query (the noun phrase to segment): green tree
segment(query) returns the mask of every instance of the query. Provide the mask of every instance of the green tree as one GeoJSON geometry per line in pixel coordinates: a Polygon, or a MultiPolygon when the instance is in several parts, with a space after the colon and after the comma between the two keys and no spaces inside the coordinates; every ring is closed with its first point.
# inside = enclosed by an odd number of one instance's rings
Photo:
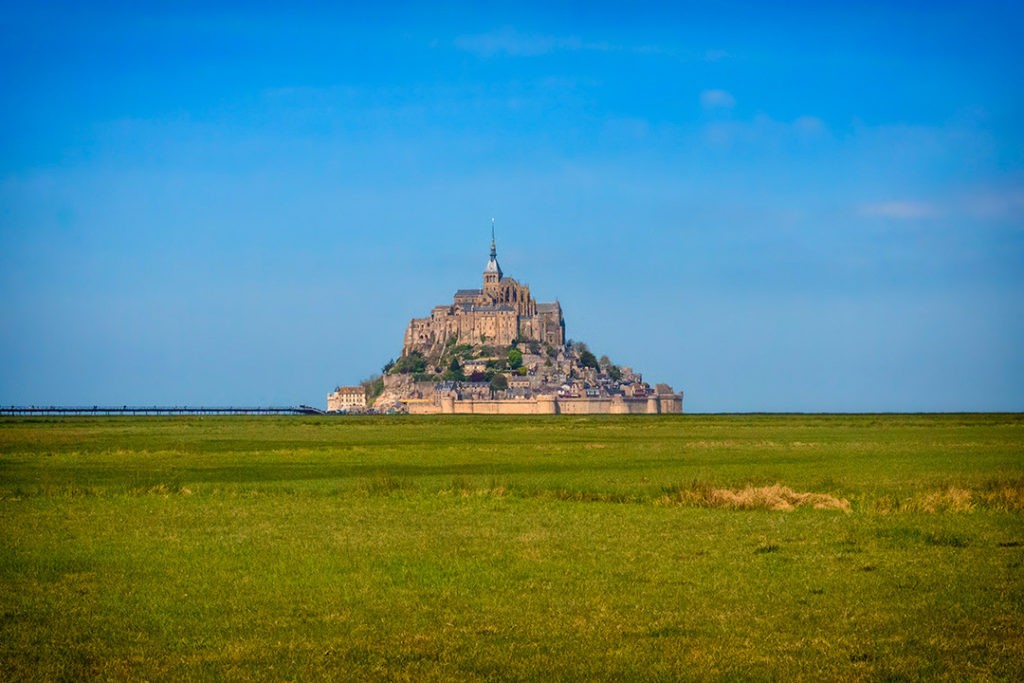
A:
{"type": "Polygon", "coordinates": [[[584,367],[599,368],[599,364],[597,359],[592,352],[591,352],[581,343],[583,350],[579,352],[579,358],[580,364],[584,367]]]}
{"type": "Polygon", "coordinates": [[[499,391],[505,391],[508,387],[508,381],[506,375],[498,373],[493,376],[489,384],[492,394],[499,391]]]}
{"type": "Polygon", "coordinates": [[[508,351],[507,357],[508,361],[508,367],[513,370],[518,369],[522,364],[523,360],[523,356],[522,352],[515,348],[513,348],[508,351]]]}
{"type": "Polygon", "coordinates": [[[401,357],[396,361],[391,369],[392,374],[421,374],[425,372],[427,368],[427,360],[421,353],[414,351],[409,354],[401,357]]]}
{"type": "Polygon", "coordinates": [[[465,380],[465,376],[457,358],[453,358],[447,369],[443,375],[443,379],[449,381],[461,381],[465,380]]]}
{"type": "Polygon", "coordinates": [[[382,375],[378,375],[362,380],[360,384],[363,388],[367,401],[367,405],[371,406],[384,390],[384,380],[382,375]]]}

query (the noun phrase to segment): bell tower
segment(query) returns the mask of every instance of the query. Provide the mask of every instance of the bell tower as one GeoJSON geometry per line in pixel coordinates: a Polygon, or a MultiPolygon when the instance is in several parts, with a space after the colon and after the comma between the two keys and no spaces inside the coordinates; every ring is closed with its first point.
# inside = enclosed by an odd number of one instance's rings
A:
{"type": "Polygon", "coordinates": [[[485,292],[489,292],[494,290],[503,277],[503,274],[497,260],[494,227],[494,220],[492,217],[492,237],[490,251],[490,257],[483,274],[483,283],[485,292]]]}

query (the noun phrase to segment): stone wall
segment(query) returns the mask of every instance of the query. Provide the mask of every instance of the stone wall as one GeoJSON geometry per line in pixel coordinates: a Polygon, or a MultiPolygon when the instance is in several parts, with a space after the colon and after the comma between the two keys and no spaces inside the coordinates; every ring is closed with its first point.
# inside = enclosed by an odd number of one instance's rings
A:
{"type": "Polygon", "coordinates": [[[410,414],[479,414],[502,415],[578,414],[665,414],[682,412],[682,394],[636,398],[628,398],[620,396],[597,398],[556,398],[552,396],[542,396],[530,399],[504,399],[496,400],[456,399],[450,396],[433,401],[411,401],[407,405],[410,414]]]}

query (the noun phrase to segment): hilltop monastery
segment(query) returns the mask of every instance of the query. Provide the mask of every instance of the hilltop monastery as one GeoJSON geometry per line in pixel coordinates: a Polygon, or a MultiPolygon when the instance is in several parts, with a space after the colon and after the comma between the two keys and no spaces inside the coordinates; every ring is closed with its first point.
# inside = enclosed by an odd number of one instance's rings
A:
{"type": "Polygon", "coordinates": [[[405,335],[403,356],[416,351],[428,356],[440,350],[452,338],[475,341],[492,346],[507,347],[518,340],[536,341],[556,348],[565,344],[565,326],[560,303],[539,303],[533,300],[529,287],[504,276],[497,259],[496,246],[492,229],[490,256],[483,273],[483,289],[461,289],[456,292],[452,304],[436,306],[429,317],[411,320],[405,335]]]}
{"type": "Polygon", "coordinates": [[[529,287],[504,274],[498,262],[492,222],[491,252],[483,273],[482,288],[457,290],[451,303],[434,307],[428,317],[412,319],[406,329],[401,358],[389,364],[374,396],[362,387],[339,387],[328,396],[328,412],[362,411],[370,402],[373,410],[422,414],[497,414],[682,413],[682,396],[663,383],[652,387],[630,368],[615,366],[605,357],[599,362],[584,344],[567,343],[561,303],[541,303],[534,300],[529,287]]]}

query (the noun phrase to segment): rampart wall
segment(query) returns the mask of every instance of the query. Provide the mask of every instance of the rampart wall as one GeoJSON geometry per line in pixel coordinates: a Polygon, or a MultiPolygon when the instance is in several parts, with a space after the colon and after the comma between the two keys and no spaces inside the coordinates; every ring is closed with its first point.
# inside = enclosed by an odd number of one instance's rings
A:
{"type": "Polygon", "coordinates": [[[451,396],[443,397],[436,401],[410,401],[407,405],[410,414],[470,414],[493,415],[590,414],[645,414],[682,413],[682,394],[634,398],[619,396],[596,398],[557,398],[553,396],[544,396],[528,399],[500,399],[496,400],[458,399],[451,396]]]}

